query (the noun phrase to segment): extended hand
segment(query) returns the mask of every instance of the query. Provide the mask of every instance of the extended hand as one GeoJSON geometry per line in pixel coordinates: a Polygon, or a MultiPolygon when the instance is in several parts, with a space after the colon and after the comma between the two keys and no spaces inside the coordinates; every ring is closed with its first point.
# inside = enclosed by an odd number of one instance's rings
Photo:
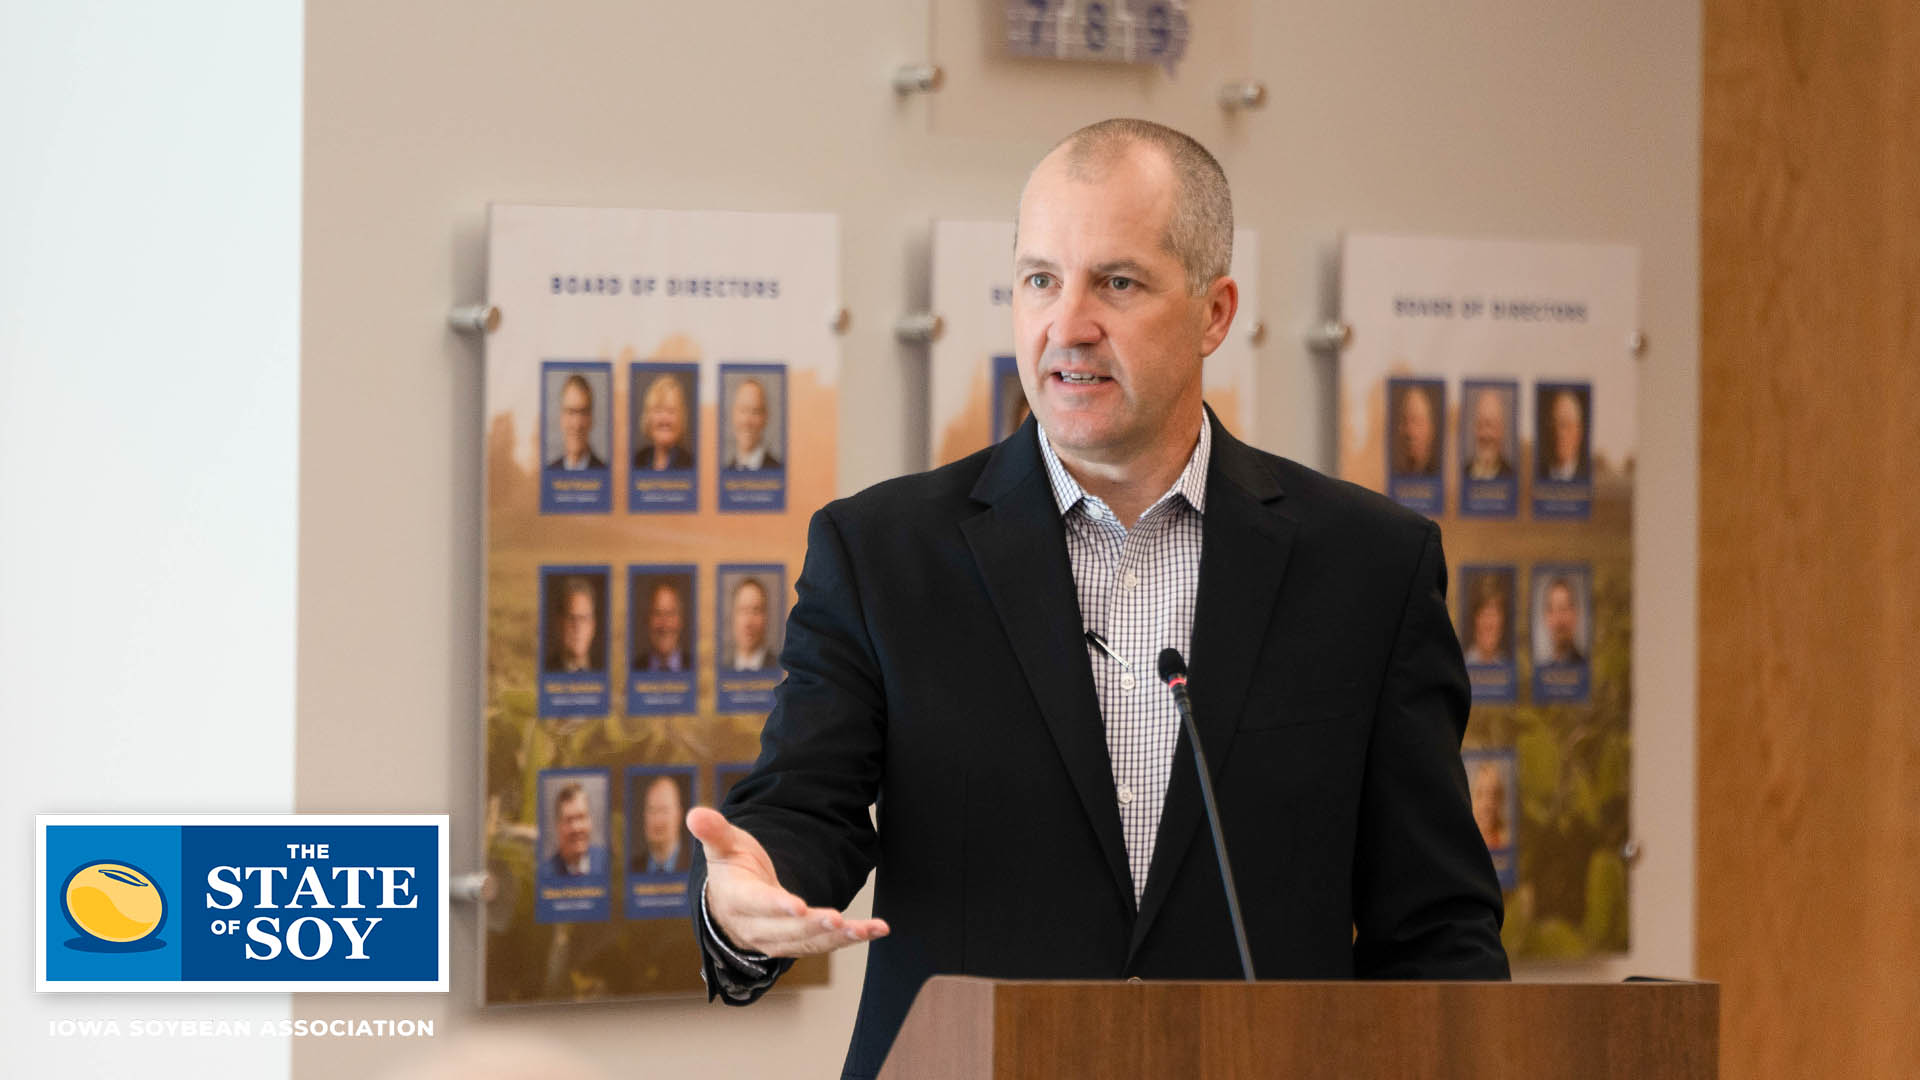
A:
{"type": "Polygon", "coordinates": [[[782,888],[770,860],[758,841],[714,810],[698,806],[687,814],[686,825],[703,847],[708,869],[706,898],[709,916],[734,945],[775,957],[797,957],[827,953],[852,944],[885,936],[890,930],[882,919],[850,919],[830,908],[809,907],[800,898],[782,888]]]}

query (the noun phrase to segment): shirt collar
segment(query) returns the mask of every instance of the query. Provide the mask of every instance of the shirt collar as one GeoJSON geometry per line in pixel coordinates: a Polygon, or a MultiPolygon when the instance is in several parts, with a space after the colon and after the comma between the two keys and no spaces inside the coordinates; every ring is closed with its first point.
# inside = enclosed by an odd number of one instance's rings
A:
{"type": "MultiPolygon", "coordinates": [[[[1169,490],[1149,508],[1149,512],[1175,494],[1180,494],[1194,510],[1204,514],[1206,479],[1210,461],[1211,441],[1211,425],[1203,418],[1196,446],[1185,468],[1169,490]]],[[[1093,499],[1071,475],[1054,451],[1043,427],[1037,427],[1039,442],[1057,508],[1063,517],[1083,500],[1093,499]]]]}

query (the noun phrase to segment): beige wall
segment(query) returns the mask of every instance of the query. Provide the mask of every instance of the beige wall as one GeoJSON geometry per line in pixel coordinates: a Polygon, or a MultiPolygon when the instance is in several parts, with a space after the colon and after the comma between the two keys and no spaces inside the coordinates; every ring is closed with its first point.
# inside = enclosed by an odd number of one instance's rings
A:
{"type": "MultiPolygon", "coordinates": [[[[1299,330],[1329,309],[1329,259],[1342,228],[1623,241],[1641,246],[1647,353],[1641,395],[1635,817],[1647,853],[1635,876],[1635,953],[1626,960],[1545,973],[1580,977],[1691,971],[1697,345],[1698,11],[1658,0],[1556,4],[1474,0],[1433,9],[1382,0],[1195,0],[1195,44],[1176,81],[1135,69],[1037,66],[982,59],[979,6],[962,0],[700,4],[595,0],[538,4],[326,2],[308,6],[297,798],[300,810],[453,810],[456,870],[476,853],[481,392],[477,347],[443,330],[448,306],[482,296],[484,206],[488,200],[677,208],[825,210],[841,214],[846,306],[840,476],[845,491],[923,464],[924,356],[891,341],[891,319],[925,299],[927,224],[933,217],[1005,217],[1030,162],[1074,124],[1121,112],[1182,125],[1215,148],[1234,182],[1241,224],[1262,232],[1264,345],[1256,440],[1313,465],[1330,466],[1331,368],[1299,347],[1299,330]],[[932,56],[948,67],[948,86],[932,99],[896,100],[885,83],[893,65],[932,56]],[[1210,103],[1219,78],[1263,78],[1272,96],[1265,110],[1230,118],[1210,103]]],[[[860,957],[837,957],[832,988],[771,999],[744,1013],[686,1001],[479,1012],[473,911],[455,917],[454,993],[446,999],[301,998],[298,1014],[436,1015],[447,1032],[522,1031],[570,1042],[609,1069],[679,1069],[710,1060],[717,1076],[778,1062],[805,1076],[835,1073],[856,999],[860,957]]],[[[295,1076],[339,1075],[408,1051],[365,1040],[295,1046],[295,1076]]]]}

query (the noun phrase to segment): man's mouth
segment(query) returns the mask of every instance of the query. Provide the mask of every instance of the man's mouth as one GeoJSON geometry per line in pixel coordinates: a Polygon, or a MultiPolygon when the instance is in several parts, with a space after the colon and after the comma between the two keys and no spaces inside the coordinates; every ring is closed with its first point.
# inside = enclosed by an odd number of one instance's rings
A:
{"type": "Polygon", "coordinates": [[[1054,373],[1055,377],[1064,383],[1070,385],[1089,385],[1110,380],[1109,377],[1088,373],[1060,371],[1054,373]]]}

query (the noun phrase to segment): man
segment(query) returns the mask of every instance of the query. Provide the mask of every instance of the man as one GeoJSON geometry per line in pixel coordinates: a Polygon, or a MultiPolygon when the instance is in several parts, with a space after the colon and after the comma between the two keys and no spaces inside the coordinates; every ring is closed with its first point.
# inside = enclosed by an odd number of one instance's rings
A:
{"type": "Polygon", "coordinates": [[[1492,481],[1509,479],[1513,474],[1513,468],[1506,455],[1507,412],[1502,394],[1496,389],[1484,387],[1476,390],[1473,407],[1473,426],[1474,448],[1467,470],[1467,478],[1472,481],[1492,481]]]}
{"type": "Polygon", "coordinates": [[[744,471],[776,470],[781,468],[781,462],[765,445],[764,440],[768,416],[768,402],[766,390],[758,379],[750,377],[741,381],[735,391],[730,414],[734,445],[724,465],[726,469],[744,471]]]}
{"type": "Polygon", "coordinates": [[[553,821],[556,838],[556,849],[548,865],[549,875],[555,877],[597,877],[606,874],[606,854],[604,846],[592,844],[593,826],[590,801],[582,783],[569,780],[560,787],[553,804],[553,821]]]}
{"type": "Polygon", "coordinates": [[[679,591],[671,582],[656,581],[648,593],[646,649],[634,659],[633,670],[654,673],[680,673],[690,670],[685,648],[683,607],[679,591]]]}
{"type": "Polygon", "coordinates": [[[736,584],[730,596],[729,615],[731,654],[729,668],[736,671],[765,671],[774,667],[767,640],[768,616],[768,598],[766,589],[757,578],[745,577],[736,584]]]}
{"type": "Polygon", "coordinates": [[[1408,476],[1438,475],[1439,469],[1436,434],[1435,409],[1430,391],[1425,386],[1409,385],[1404,388],[1401,398],[1398,420],[1394,471],[1397,475],[1408,476]]]}
{"type": "Polygon", "coordinates": [[[602,671],[605,667],[605,648],[598,631],[598,591],[592,582],[581,576],[568,576],[562,581],[560,603],[555,619],[554,644],[549,650],[545,669],[552,673],[573,674],[602,671]]]}
{"type": "Polygon", "coordinates": [[[874,1075],[922,981],[939,972],[1015,978],[1238,978],[1239,966],[1192,763],[1169,695],[1151,676],[1163,646],[1190,657],[1194,711],[1210,758],[1257,973],[1265,978],[1504,978],[1498,886],[1471,812],[1459,747],[1470,690],[1443,596],[1444,564],[1436,527],[1410,510],[1238,443],[1201,406],[1201,363],[1226,337],[1239,296],[1230,276],[1232,214],[1224,174],[1197,142],[1156,124],[1114,120],[1077,132],[1035,167],[1019,206],[1013,307],[1017,364],[1034,416],[1006,442],[931,473],[889,481],[817,513],[781,660],[788,673],[764,732],[761,759],[718,811],[695,809],[694,916],[711,994],[749,1003],[796,957],[868,940],[867,976],[844,1075],[874,1075]],[[849,919],[841,912],[876,864],[874,919],[849,919]]]}
{"type": "Polygon", "coordinates": [[[679,874],[688,872],[691,864],[690,847],[682,842],[682,828],[685,809],[679,785],[673,776],[662,774],[654,777],[644,790],[642,823],[645,850],[634,853],[630,861],[633,872],[651,874],[679,874]]]}
{"type": "Polygon", "coordinates": [[[599,470],[608,466],[593,452],[589,438],[593,425],[593,392],[585,377],[575,372],[567,378],[560,393],[562,453],[547,465],[549,469],[568,471],[599,470]]]}
{"type": "Polygon", "coordinates": [[[1584,411],[1579,397],[1573,390],[1564,388],[1551,395],[1549,411],[1550,437],[1547,441],[1544,471],[1547,479],[1558,482],[1579,482],[1587,479],[1587,464],[1582,455],[1584,436],[1584,411]]]}
{"type": "Polygon", "coordinates": [[[1545,616],[1551,651],[1547,662],[1563,665],[1577,665],[1586,661],[1577,641],[1579,612],[1572,582],[1566,576],[1555,576],[1547,588],[1545,616]]]}

